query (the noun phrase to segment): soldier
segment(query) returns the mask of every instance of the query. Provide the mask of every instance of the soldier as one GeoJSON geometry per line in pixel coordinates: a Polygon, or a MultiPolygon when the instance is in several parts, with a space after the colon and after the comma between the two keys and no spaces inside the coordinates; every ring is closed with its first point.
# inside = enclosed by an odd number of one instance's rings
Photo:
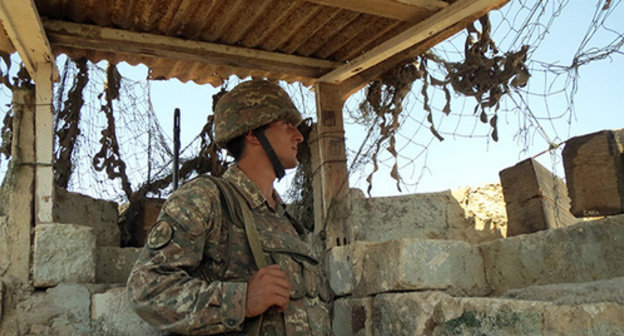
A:
{"type": "Polygon", "coordinates": [[[304,140],[296,126],[301,122],[301,115],[283,89],[270,81],[252,80],[240,84],[221,98],[215,108],[215,141],[226,148],[235,159],[235,164],[228,168],[223,177],[243,198],[251,211],[268,266],[258,270],[251,252],[244,227],[229,216],[221,193],[211,178],[201,176],[183,185],[165,203],[157,221],[150,231],[144,248],[128,279],[128,294],[134,310],[145,320],[163,330],[181,335],[202,335],[221,334],[242,335],[249,334],[255,319],[260,319],[260,335],[330,335],[328,304],[330,293],[319,266],[319,259],[308,244],[300,238],[301,229],[292,223],[280,198],[273,188],[274,179],[284,176],[284,170],[297,166],[297,145],[304,140]]]}

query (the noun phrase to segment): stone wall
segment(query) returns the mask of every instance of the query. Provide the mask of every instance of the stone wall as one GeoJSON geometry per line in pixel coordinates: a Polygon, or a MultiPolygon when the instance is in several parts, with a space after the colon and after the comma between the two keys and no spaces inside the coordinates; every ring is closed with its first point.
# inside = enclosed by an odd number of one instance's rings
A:
{"type": "MultiPolygon", "coordinates": [[[[367,199],[358,191],[351,192],[351,198],[357,242],[330,250],[327,263],[330,284],[336,296],[333,312],[333,331],[335,335],[454,335],[471,334],[504,335],[526,334],[535,335],[610,335],[624,332],[621,316],[624,312],[624,215],[583,222],[569,227],[506,238],[505,212],[500,185],[489,185],[484,187],[399,197],[367,199]]],[[[119,247],[117,222],[112,220],[115,204],[69,193],[61,196],[62,202],[55,207],[60,223],[40,224],[33,229],[32,283],[4,274],[0,279],[0,336],[47,335],[160,335],[158,331],[139,318],[130,308],[124,283],[141,249],[119,247]]],[[[0,216],[0,228],[5,227],[6,217],[0,216]]]]}
{"type": "Polygon", "coordinates": [[[502,189],[498,183],[480,187],[470,188],[461,188],[456,190],[433,193],[416,194],[393,197],[365,198],[363,192],[358,189],[352,189],[350,193],[354,237],[356,241],[385,241],[404,238],[462,240],[472,244],[505,237],[507,221],[502,189]]]}

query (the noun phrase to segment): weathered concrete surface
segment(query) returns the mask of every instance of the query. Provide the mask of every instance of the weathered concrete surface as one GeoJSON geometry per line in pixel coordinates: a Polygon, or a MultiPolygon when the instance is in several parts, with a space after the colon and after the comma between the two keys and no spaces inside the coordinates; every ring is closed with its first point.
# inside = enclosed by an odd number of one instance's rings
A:
{"type": "Polygon", "coordinates": [[[538,286],[532,286],[520,289],[512,289],[503,294],[503,297],[523,300],[548,301],[558,304],[570,305],[607,302],[613,302],[624,306],[624,277],[619,277],[613,279],[579,283],[554,284],[538,286]]]}
{"type": "Polygon", "coordinates": [[[121,283],[125,284],[133,266],[142,248],[130,248],[108,247],[98,247],[96,250],[96,282],[101,283],[121,283]]]}
{"type": "Polygon", "coordinates": [[[3,281],[0,278],[0,321],[2,321],[3,312],[4,302],[4,294],[5,290],[3,281]]]}
{"type": "Polygon", "coordinates": [[[0,253],[0,275],[14,277],[23,281],[28,281],[30,273],[31,255],[31,229],[33,221],[34,195],[33,196],[35,170],[34,166],[35,160],[34,144],[35,140],[34,128],[35,104],[35,93],[33,88],[18,88],[13,91],[13,130],[11,146],[12,157],[0,188],[0,215],[7,216],[5,224],[0,223],[0,252],[9,251],[11,253],[0,253]]]}
{"type": "Polygon", "coordinates": [[[624,276],[624,218],[624,214],[598,220],[579,223],[573,226],[502,239],[479,245],[485,267],[486,280],[495,295],[501,294],[510,289],[556,283],[585,282],[624,276]]]}
{"type": "Polygon", "coordinates": [[[91,283],[95,281],[95,251],[96,239],[92,228],[80,225],[64,224],[41,224],[35,227],[35,236],[33,266],[33,283],[35,287],[51,287],[63,282],[91,283]]]}
{"type": "Polygon", "coordinates": [[[354,240],[362,241],[384,241],[407,238],[461,240],[473,243],[477,243],[504,237],[506,233],[506,214],[500,185],[489,185],[478,188],[463,188],[452,191],[418,194],[395,197],[365,198],[363,193],[358,189],[351,189],[350,198],[352,208],[354,240]]]}
{"type": "Polygon", "coordinates": [[[502,336],[513,335],[621,335],[624,331],[624,305],[612,302],[601,302],[573,305],[541,301],[534,301],[492,298],[456,298],[440,292],[412,292],[408,293],[391,293],[379,294],[372,298],[341,298],[335,302],[333,326],[336,335],[498,335],[502,336]]]}
{"type": "Polygon", "coordinates": [[[438,292],[415,292],[407,294],[380,294],[375,297],[373,305],[373,335],[426,335],[431,333],[433,319],[436,309],[444,299],[450,299],[451,297],[444,293],[438,292]]]}
{"type": "Polygon", "coordinates": [[[488,184],[483,186],[461,188],[451,191],[452,195],[458,203],[464,210],[465,222],[452,223],[450,234],[447,239],[462,240],[474,244],[486,241],[507,237],[508,229],[508,221],[501,184],[488,184]]]}
{"type": "Polygon", "coordinates": [[[333,335],[350,336],[366,336],[373,335],[373,297],[365,297],[363,298],[344,298],[336,300],[333,307],[332,326],[333,335]]]}
{"type": "Polygon", "coordinates": [[[97,246],[110,246],[119,247],[121,242],[120,232],[118,224],[118,214],[117,205],[115,202],[96,199],[77,193],[69,192],[60,188],[55,188],[54,218],[56,223],[85,225],[93,228],[97,241],[97,246]]]}
{"type": "Polygon", "coordinates": [[[127,298],[126,287],[120,287],[111,289],[103,293],[92,295],[91,318],[93,321],[93,332],[98,335],[111,335],[128,336],[143,335],[147,336],[154,335],[160,335],[161,333],[139,317],[131,308],[127,298]]]}
{"type": "Polygon", "coordinates": [[[85,285],[77,284],[62,284],[44,291],[29,291],[25,288],[14,289],[13,303],[5,313],[0,330],[0,335],[4,336],[29,335],[91,335],[89,314],[90,308],[90,293],[85,285]]]}
{"type": "Polygon", "coordinates": [[[434,325],[432,335],[490,335],[494,336],[521,335],[619,335],[624,332],[624,306],[613,303],[600,303],[576,305],[559,305],[548,302],[482,298],[451,298],[443,301],[437,309],[436,314],[432,320],[434,325]]]}
{"type": "Polygon", "coordinates": [[[339,295],[350,294],[349,289],[354,296],[364,296],[379,293],[404,290],[424,290],[437,289],[460,295],[482,295],[488,292],[485,283],[482,260],[476,248],[465,242],[457,241],[405,239],[376,243],[366,243],[356,242],[344,247],[335,248],[330,257],[330,286],[339,295]],[[348,284],[351,280],[353,285],[348,284]]]}

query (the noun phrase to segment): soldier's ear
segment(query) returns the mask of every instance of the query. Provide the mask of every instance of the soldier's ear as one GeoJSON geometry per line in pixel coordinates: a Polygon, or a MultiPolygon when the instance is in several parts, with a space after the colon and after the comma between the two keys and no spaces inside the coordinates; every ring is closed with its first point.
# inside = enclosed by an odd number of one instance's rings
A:
{"type": "Polygon", "coordinates": [[[253,133],[252,131],[248,131],[245,135],[245,141],[250,144],[257,145],[261,145],[260,141],[258,139],[253,133]]]}

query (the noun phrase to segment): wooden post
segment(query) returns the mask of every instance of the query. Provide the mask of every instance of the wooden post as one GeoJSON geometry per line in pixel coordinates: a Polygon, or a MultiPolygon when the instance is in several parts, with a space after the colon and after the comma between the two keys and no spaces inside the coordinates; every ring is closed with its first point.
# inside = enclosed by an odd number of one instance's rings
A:
{"type": "Polygon", "coordinates": [[[578,217],[609,215],[624,213],[624,129],[617,130],[607,130],[573,138],[567,141],[562,154],[567,184],[571,201],[571,212],[578,217]]]}
{"type": "Polygon", "coordinates": [[[326,248],[348,244],[352,240],[350,218],[350,212],[348,204],[348,175],[346,165],[346,156],[342,110],[344,102],[344,97],[339,86],[326,83],[317,83],[315,87],[318,123],[311,137],[311,143],[313,171],[315,172],[313,180],[315,200],[315,233],[325,232],[326,237],[326,248]]]}
{"type": "Polygon", "coordinates": [[[532,158],[520,162],[514,166],[503,170],[499,173],[508,216],[507,237],[571,225],[580,221],[569,212],[570,201],[565,183],[559,178],[532,158]]]}
{"type": "Polygon", "coordinates": [[[53,93],[53,78],[55,66],[53,63],[38,63],[34,77],[36,85],[35,134],[35,160],[36,165],[35,186],[35,212],[36,224],[53,222],[53,194],[54,186],[53,163],[53,143],[54,135],[52,103],[53,93]]]}

